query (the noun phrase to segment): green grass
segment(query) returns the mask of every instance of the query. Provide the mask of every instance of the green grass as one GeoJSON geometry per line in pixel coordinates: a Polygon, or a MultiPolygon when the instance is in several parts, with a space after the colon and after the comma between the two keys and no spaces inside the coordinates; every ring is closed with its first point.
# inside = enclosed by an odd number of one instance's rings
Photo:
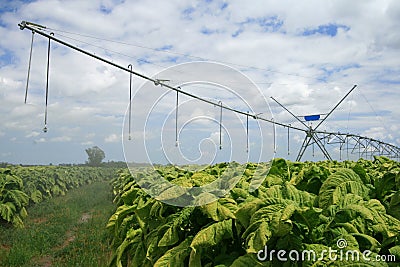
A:
{"type": "Polygon", "coordinates": [[[105,228],[108,219],[116,208],[112,201],[111,185],[107,182],[98,182],[69,191],[65,196],[56,197],[28,208],[28,217],[25,221],[25,228],[21,229],[0,226],[0,266],[107,266],[111,255],[111,249],[109,235],[105,228]]]}

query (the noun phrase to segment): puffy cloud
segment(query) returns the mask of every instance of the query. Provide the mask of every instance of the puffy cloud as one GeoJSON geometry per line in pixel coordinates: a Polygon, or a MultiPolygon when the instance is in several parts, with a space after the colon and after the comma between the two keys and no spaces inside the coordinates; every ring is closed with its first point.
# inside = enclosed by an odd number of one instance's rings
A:
{"type": "Polygon", "coordinates": [[[112,134],[108,136],[103,140],[107,143],[115,143],[120,141],[121,139],[121,137],[116,134],[112,134]]]}
{"type": "Polygon", "coordinates": [[[27,138],[36,137],[40,135],[40,133],[36,131],[32,131],[32,132],[26,135],[25,137],[27,138]]]}
{"type": "Polygon", "coordinates": [[[52,142],[67,142],[72,140],[73,139],[69,136],[60,136],[52,138],[49,140],[52,142]]]}
{"type": "Polygon", "coordinates": [[[94,142],[92,141],[84,141],[86,142],[82,142],[81,145],[85,146],[89,146],[94,145],[94,142]]]}

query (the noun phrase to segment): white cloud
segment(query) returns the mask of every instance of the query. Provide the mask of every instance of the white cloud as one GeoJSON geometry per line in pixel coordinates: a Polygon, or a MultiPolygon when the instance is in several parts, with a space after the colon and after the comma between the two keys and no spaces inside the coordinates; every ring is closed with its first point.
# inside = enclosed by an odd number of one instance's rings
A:
{"type": "Polygon", "coordinates": [[[68,142],[72,140],[72,138],[68,136],[60,136],[52,138],[49,140],[52,142],[68,142]]]}
{"type": "Polygon", "coordinates": [[[94,145],[94,142],[92,141],[84,141],[86,142],[82,142],[81,145],[88,146],[94,145]]]}
{"type": "Polygon", "coordinates": [[[116,134],[112,134],[108,136],[103,140],[107,143],[115,143],[120,141],[121,139],[121,137],[116,134]]]}
{"type": "Polygon", "coordinates": [[[88,133],[90,134],[86,134],[85,137],[85,138],[90,139],[95,137],[97,135],[94,133],[88,133]]]}
{"type": "Polygon", "coordinates": [[[28,134],[25,136],[26,138],[37,137],[39,134],[40,136],[40,133],[36,131],[32,131],[32,132],[28,134]]]}
{"type": "Polygon", "coordinates": [[[47,142],[46,138],[42,138],[44,137],[40,138],[34,141],[37,143],[43,143],[47,142]]]}
{"type": "Polygon", "coordinates": [[[221,135],[220,132],[212,132],[209,137],[210,141],[211,139],[215,145],[219,147],[220,143],[220,137],[221,139],[222,145],[224,145],[225,141],[225,136],[224,132],[221,132],[221,135]]]}
{"type": "Polygon", "coordinates": [[[364,132],[363,135],[376,139],[380,140],[384,140],[387,136],[387,133],[384,127],[372,127],[364,132]]]}

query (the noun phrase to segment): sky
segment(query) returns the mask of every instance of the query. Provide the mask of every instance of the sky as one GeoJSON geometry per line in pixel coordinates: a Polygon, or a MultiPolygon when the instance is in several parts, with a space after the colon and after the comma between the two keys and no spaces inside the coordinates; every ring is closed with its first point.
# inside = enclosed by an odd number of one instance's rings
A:
{"type": "MultiPolygon", "coordinates": [[[[134,70],[147,76],[167,80],[169,84],[198,95],[211,101],[280,122],[302,127],[297,121],[269,97],[273,97],[298,116],[327,113],[356,83],[357,87],[318,129],[328,131],[352,133],[377,139],[400,146],[400,111],[398,107],[400,79],[399,57],[400,53],[400,2],[394,0],[318,1],[220,1],[216,0],[196,1],[119,1],[115,0],[71,1],[42,0],[36,1],[2,1],[0,6],[0,162],[36,164],[84,163],[87,158],[85,148],[97,146],[104,150],[107,161],[126,160],[140,162],[173,163],[209,163],[219,161],[266,161],[274,157],[283,157],[293,160],[305,136],[303,132],[292,130],[287,134],[288,129],[250,120],[248,135],[246,131],[246,116],[237,116],[223,110],[223,128],[220,134],[220,113],[217,105],[208,105],[180,95],[178,120],[175,119],[175,93],[136,76],[132,76],[132,95],[131,140],[127,140],[130,74],[54,42],[51,42],[47,123],[48,132],[43,133],[44,121],[47,56],[48,39],[35,33],[34,38],[27,104],[24,103],[31,38],[30,30],[20,30],[17,24],[24,20],[46,26],[45,33],[53,32],[55,37],[126,68],[130,63],[134,70]],[[179,129],[179,145],[175,146],[175,126],[179,129]],[[218,149],[221,134],[222,150],[218,149]]],[[[323,159],[317,148],[313,156],[311,150],[304,155],[307,160],[323,159]]],[[[332,148],[332,157],[338,158],[338,148],[332,148]]]]}

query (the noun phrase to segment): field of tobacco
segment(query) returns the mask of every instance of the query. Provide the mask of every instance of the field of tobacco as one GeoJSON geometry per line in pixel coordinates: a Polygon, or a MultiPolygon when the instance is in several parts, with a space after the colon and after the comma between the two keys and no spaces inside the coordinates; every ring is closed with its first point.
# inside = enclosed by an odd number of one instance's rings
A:
{"type": "Polygon", "coordinates": [[[11,166],[8,168],[0,168],[0,223],[5,224],[10,224],[16,227],[24,227],[23,219],[28,215],[26,209],[28,205],[35,204],[56,196],[65,195],[67,191],[95,181],[110,179],[115,173],[117,169],[111,168],[80,167],[44,166],[22,167],[20,166],[11,166]]]}
{"type": "MultiPolygon", "coordinates": [[[[400,260],[400,164],[385,157],[376,157],[373,161],[363,160],[338,162],[334,161],[312,162],[292,162],[282,159],[275,159],[270,163],[250,163],[240,166],[244,169],[235,187],[217,201],[200,206],[180,207],[166,204],[151,197],[141,188],[128,170],[121,171],[113,183],[115,198],[118,208],[111,217],[107,226],[113,233],[114,256],[110,266],[188,266],[192,267],[203,266],[386,266],[399,266],[400,260]],[[253,174],[256,168],[269,169],[261,185],[255,190],[249,190],[253,174]],[[314,252],[302,258],[302,251],[314,252]]],[[[190,171],[173,166],[158,167],[157,172],[168,181],[186,187],[197,187],[215,181],[225,170],[228,163],[221,163],[206,168],[200,171],[190,171]]],[[[144,168],[133,174],[142,176],[152,173],[144,168]]]]}

